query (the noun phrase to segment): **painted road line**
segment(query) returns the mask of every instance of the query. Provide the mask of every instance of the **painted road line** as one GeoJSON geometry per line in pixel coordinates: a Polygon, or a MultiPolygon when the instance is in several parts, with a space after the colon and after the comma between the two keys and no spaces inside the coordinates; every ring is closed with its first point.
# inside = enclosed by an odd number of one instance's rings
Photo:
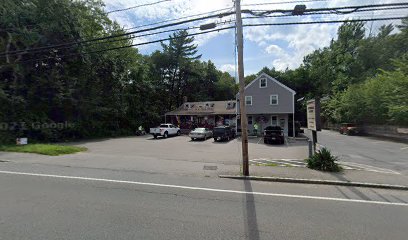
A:
{"type": "Polygon", "coordinates": [[[388,202],[354,199],[338,198],[303,195],[281,194],[277,193],[253,192],[234,190],[222,189],[210,188],[196,187],[177,185],[164,184],[144,182],[131,181],[96,178],[87,177],[69,176],[48,174],[32,173],[24,172],[2,171],[0,169],[0,173],[14,175],[55,178],[75,180],[79,180],[97,182],[103,182],[125,184],[139,185],[156,187],[160,187],[176,189],[181,189],[214,192],[227,193],[244,194],[251,195],[268,196],[275,197],[292,198],[299,199],[322,200],[329,201],[346,202],[368,204],[399,206],[408,207],[408,203],[402,203],[388,202]]]}
{"type": "Polygon", "coordinates": [[[257,161],[251,160],[250,162],[254,164],[261,164],[265,165],[266,163],[261,161],[257,161]]]}
{"type": "Polygon", "coordinates": [[[406,147],[399,148],[402,150],[404,150],[408,149],[408,146],[406,147]]]}
{"type": "Polygon", "coordinates": [[[368,165],[358,163],[346,162],[340,162],[340,164],[344,164],[349,166],[354,167],[360,168],[366,171],[370,171],[382,173],[389,173],[396,174],[400,175],[400,173],[389,169],[381,168],[368,165]]]}

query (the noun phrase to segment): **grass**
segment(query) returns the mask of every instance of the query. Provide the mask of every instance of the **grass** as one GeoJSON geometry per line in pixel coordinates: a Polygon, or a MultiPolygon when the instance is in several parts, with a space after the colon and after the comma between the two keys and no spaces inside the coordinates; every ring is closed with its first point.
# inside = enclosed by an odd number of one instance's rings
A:
{"type": "Polygon", "coordinates": [[[0,145],[0,151],[12,152],[33,153],[52,156],[56,156],[60,155],[69,154],[75,153],[88,150],[84,147],[70,146],[63,145],[47,144],[28,144],[26,145],[0,145]]]}

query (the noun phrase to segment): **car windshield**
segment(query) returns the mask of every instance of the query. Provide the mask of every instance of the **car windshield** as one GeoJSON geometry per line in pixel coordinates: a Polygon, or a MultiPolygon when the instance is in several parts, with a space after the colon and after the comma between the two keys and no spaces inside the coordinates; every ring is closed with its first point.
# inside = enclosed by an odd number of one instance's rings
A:
{"type": "Polygon", "coordinates": [[[212,130],[216,133],[222,133],[226,131],[226,128],[215,128],[212,130]]]}
{"type": "Polygon", "coordinates": [[[205,132],[205,128],[196,128],[195,127],[194,132],[205,132]]]}

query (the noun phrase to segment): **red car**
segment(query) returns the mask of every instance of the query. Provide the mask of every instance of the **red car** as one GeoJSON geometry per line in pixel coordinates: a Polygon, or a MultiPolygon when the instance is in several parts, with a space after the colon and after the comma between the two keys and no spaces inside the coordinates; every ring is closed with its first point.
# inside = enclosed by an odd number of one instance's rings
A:
{"type": "Polygon", "coordinates": [[[356,125],[357,124],[351,123],[342,123],[340,128],[339,131],[341,134],[350,135],[357,135],[362,133],[361,128],[356,125]]]}

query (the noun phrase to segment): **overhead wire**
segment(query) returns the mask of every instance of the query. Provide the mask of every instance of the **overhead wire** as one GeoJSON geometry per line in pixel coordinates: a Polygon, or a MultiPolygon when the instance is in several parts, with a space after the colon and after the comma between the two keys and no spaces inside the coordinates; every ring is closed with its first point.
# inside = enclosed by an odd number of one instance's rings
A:
{"type": "MultiPolygon", "coordinates": [[[[244,24],[243,27],[249,27],[270,26],[274,26],[297,25],[319,24],[332,23],[338,23],[361,22],[377,21],[390,20],[398,20],[406,18],[404,15],[400,17],[374,18],[362,19],[335,20],[319,21],[296,22],[276,23],[266,23],[248,24],[244,24]]],[[[98,53],[115,50],[150,44],[155,43],[161,42],[169,40],[174,39],[174,37],[168,37],[170,38],[165,38],[157,40],[134,44],[104,49],[89,52],[75,53],[66,55],[58,56],[58,58],[69,56],[77,55],[82,54],[87,54],[98,53]]],[[[229,26],[227,27],[214,29],[203,32],[199,32],[186,35],[187,36],[193,36],[205,34],[218,31],[223,31],[235,28],[235,26],[229,26]]],[[[39,59],[30,59],[21,61],[18,63],[25,62],[48,60],[57,58],[57,57],[50,57],[39,59]]]]}
{"type": "Polygon", "coordinates": [[[402,17],[388,17],[380,18],[360,19],[355,19],[335,20],[315,21],[295,22],[274,23],[265,23],[249,24],[245,24],[242,26],[247,27],[268,26],[276,26],[297,25],[301,25],[316,24],[335,23],[339,23],[360,22],[378,21],[393,20],[400,20],[406,18],[405,16],[400,16],[402,17]]]}
{"type": "MultiPolygon", "coordinates": [[[[183,24],[196,21],[209,19],[218,17],[218,18],[235,14],[235,12],[226,12],[224,13],[216,14],[202,17],[193,19],[186,20],[178,22],[162,25],[146,29],[143,29],[130,32],[102,37],[85,40],[78,41],[74,42],[58,44],[41,47],[29,49],[30,51],[35,50],[43,50],[67,46],[81,44],[90,42],[95,41],[105,40],[108,39],[131,35],[137,33],[145,32],[159,29],[183,24]]],[[[16,51],[12,51],[0,53],[0,56],[3,56],[7,54],[15,54],[29,51],[27,50],[14,50],[16,51]]]]}
{"type": "MultiPolygon", "coordinates": [[[[139,46],[148,44],[157,43],[174,39],[180,38],[182,37],[176,37],[172,36],[174,37],[170,37],[151,41],[133,44],[104,49],[86,52],[68,54],[64,54],[57,57],[60,58],[69,56],[73,56],[83,54],[90,54],[103,52],[122,49],[127,48],[139,46]]],[[[235,28],[235,26],[229,26],[227,27],[219,28],[203,32],[191,33],[186,35],[187,37],[200,35],[210,33],[212,32],[223,31],[235,28]]],[[[49,60],[55,58],[57,58],[56,57],[51,57],[47,57],[39,59],[30,59],[19,61],[22,62],[29,62],[36,61],[49,60]]]]}
{"type": "Polygon", "coordinates": [[[329,0],[300,0],[296,1],[292,1],[274,2],[266,2],[262,3],[248,4],[243,4],[240,6],[255,6],[272,5],[286,4],[299,3],[303,3],[320,2],[326,2],[329,0]]]}
{"type": "MultiPolygon", "coordinates": [[[[145,29],[114,35],[91,39],[79,41],[45,46],[43,47],[33,48],[26,50],[17,50],[1,53],[0,52],[0,56],[10,55],[14,55],[20,53],[28,53],[32,52],[58,48],[70,46],[87,43],[95,41],[99,41],[104,40],[126,36],[131,36],[136,33],[146,32],[158,29],[163,28],[180,25],[186,23],[202,20],[218,17],[222,17],[231,15],[236,13],[231,11],[227,12],[211,15],[206,16],[198,18],[186,20],[145,29]]],[[[396,6],[408,5],[408,3],[396,3],[392,4],[380,4],[360,6],[351,6],[335,8],[320,8],[320,10],[336,10],[341,9],[360,8],[376,6],[385,6],[398,5],[396,6]]],[[[293,10],[281,10],[265,11],[259,14],[255,13],[251,10],[243,10],[243,12],[260,17],[264,17],[271,16],[265,14],[271,14],[272,12],[276,13],[277,12],[289,12],[293,10]]],[[[304,11],[307,14],[318,14],[317,9],[309,9],[304,11]]]]}
{"type": "Polygon", "coordinates": [[[119,12],[130,10],[142,7],[154,5],[165,2],[173,1],[171,0],[162,0],[160,1],[154,2],[143,4],[138,5],[126,8],[113,10],[107,12],[107,14],[109,14],[119,12]]]}
{"type": "Polygon", "coordinates": [[[125,30],[128,30],[135,29],[143,27],[156,25],[164,23],[176,21],[193,17],[201,16],[209,14],[223,11],[231,9],[232,8],[223,8],[221,9],[215,10],[203,13],[191,15],[183,17],[166,20],[160,21],[158,22],[141,25],[128,28],[123,29],[125,30]]]}

